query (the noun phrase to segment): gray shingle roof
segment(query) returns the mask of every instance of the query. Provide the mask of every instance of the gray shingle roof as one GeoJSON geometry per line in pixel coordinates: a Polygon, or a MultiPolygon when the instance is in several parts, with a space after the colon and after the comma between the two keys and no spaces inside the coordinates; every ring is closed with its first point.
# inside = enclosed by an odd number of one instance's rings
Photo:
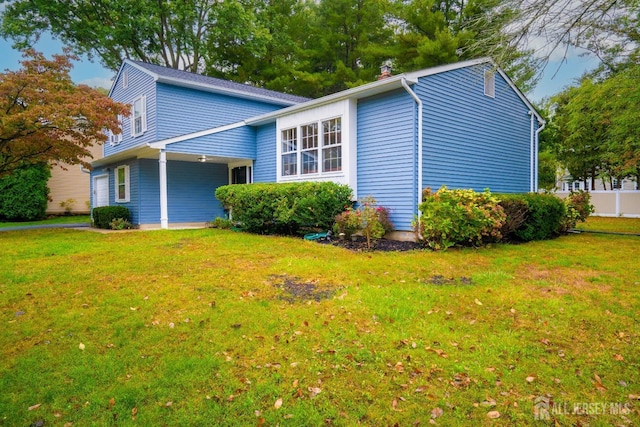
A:
{"type": "Polygon", "coordinates": [[[187,84],[199,86],[205,86],[222,91],[233,92],[261,98],[266,98],[285,103],[290,105],[305,102],[311,99],[256,87],[248,84],[243,84],[189,72],[133,60],[127,60],[140,67],[145,69],[161,78],[169,79],[187,84]]]}

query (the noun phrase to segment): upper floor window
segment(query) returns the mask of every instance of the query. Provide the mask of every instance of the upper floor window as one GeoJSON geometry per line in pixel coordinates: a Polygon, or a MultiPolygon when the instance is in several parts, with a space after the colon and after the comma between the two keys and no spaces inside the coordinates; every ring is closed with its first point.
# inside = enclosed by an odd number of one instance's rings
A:
{"type": "Polygon", "coordinates": [[[127,90],[129,81],[128,71],[125,70],[122,75],[122,88],[127,90]]]}
{"type": "Polygon", "coordinates": [[[115,168],[115,201],[119,203],[125,203],[130,201],[130,169],[128,165],[123,165],[115,168]]]}
{"type": "Polygon", "coordinates": [[[132,105],[131,124],[131,136],[134,137],[142,135],[147,129],[146,110],[146,97],[142,95],[134,101],[132,105]]]}
{"type": "MultiPolygon", "coordinates": [[[[122,132],[116,134],[110,131],[108,133],[109,140],[110,146],[114,146],[122,142],[122,132]]],[[[117,118],[120,128],[122,128],[122,115],[118,115],[117,118]]]]}
{"type": "Polygon", "coordinates": [[[320,172],[320,164],[322,173],[329,172],[337,172],[342,170],[342,140],[341,117],[309,123],[300,126],[281,130],[281,176],[290,176],[316,174],[320,172]]]}
{"type": "Polygon", "coordinates": [[[484,94],[489,97],[494,98],[495,96],[495,72],[488,70],[487,69],[484,73],[484,94]]]}
{"type": "Polygon", "coordinates": [[[612,181],[612,187],[613,189],[617,189],[619,190],[623,188],[623,181],[616,178],[615,177],[612,181]]]}

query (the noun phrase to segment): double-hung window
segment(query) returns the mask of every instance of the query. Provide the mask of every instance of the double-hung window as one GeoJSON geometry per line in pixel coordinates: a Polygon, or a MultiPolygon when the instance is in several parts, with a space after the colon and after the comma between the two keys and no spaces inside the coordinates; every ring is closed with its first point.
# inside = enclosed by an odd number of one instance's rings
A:
{"type": "Polygon", "coordinates": [[[143,95],[134,100],[132,105],[131,124],[131,136],[136,137],[141,135],[147,130],[146,109],[146,97],[143,95]]]}
{"type": "MultiPolygon", "coordinates": [[[[108,132],[109,137],[109,141],[111,146],[114,146],[122,142],[122,132],[116,134],[111,131],[108,132]]],[[[117,117],[118,123],[121,129],[122,129],[122,115],[118,115],[117,117]]]]}
{"type": "Polygon", "coordinates": [[[298,148],[297,139],[297,128],[291,128],[282,131],[282,176],[293,176],[297,175],[297,152],[298,148]]]}
{"type": "Polygon", "coordinates": [[[308,123],[295,127],[281,130],[281,173],[282,177],[291,176],[299,176],[337,172],[342,171],[342,140],[341,117],[308,123]]]}
{"type": "Polygon", "coordinates": [[[115,201],[119,203],[126,203],[130,201],[130,169],[128,165],[123,165],[115,168],[115,201]]]}

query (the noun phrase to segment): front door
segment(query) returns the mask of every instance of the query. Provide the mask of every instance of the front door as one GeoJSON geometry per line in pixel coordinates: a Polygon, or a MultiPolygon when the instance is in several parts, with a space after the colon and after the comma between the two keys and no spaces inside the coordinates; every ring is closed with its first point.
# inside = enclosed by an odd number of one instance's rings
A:
{"type": "Polygon", "coordinates": [[[109,175],[102,175],[94,177],[93,188],[93,207],[108,206],[109,204],[109,175]]]}

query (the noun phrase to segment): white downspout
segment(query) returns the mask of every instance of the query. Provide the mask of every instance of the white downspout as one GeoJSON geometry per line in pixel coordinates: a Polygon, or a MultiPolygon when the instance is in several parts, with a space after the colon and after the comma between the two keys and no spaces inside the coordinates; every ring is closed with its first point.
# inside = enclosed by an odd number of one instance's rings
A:
{"type": "Polygon", "coordinates": [[[540,125],[536,131],[535,134],[535,164],[534,168],[535,172],[535,190],[533,191],[537,192],[538,190],[538,185],[539,156],[538,157],[539,149],[539,136],[540,132],[544,129],[546,124],[545,121],[541,121],[540,125]]]}
{"type": "Polygon", "coordinates": [[[418,224],[420,221],[421,213],[419,206],[422,201],[423,161],[422,162],[423,150],[423,104],[421,100],[411,89],[408,85],[405,78],[403,76],[401,83],[403,87],[414,99],[418,107],[418,131],[417,170],[417,192],[416,199],[418,208],[417,210],[418,224]]]}
{"type": "Polygon", "coordinates": [[[161,148],[159,158],[159,180],[160,202],[160,220],[162,229],[168,229],[168,205],[167,186],[166,155],[166,151],[161,148]]]}
{"type": "Polygon", "coordinates": [[[532,110],[529,111],[530,119],[530,188],[529,192],[535,192],[535,186],[534,184],[535,174],[534,170],[535,166],[535,155],[534,151],[535,145],[535,135],[534,126],[535,118],[534,114],[532,110]]]}

